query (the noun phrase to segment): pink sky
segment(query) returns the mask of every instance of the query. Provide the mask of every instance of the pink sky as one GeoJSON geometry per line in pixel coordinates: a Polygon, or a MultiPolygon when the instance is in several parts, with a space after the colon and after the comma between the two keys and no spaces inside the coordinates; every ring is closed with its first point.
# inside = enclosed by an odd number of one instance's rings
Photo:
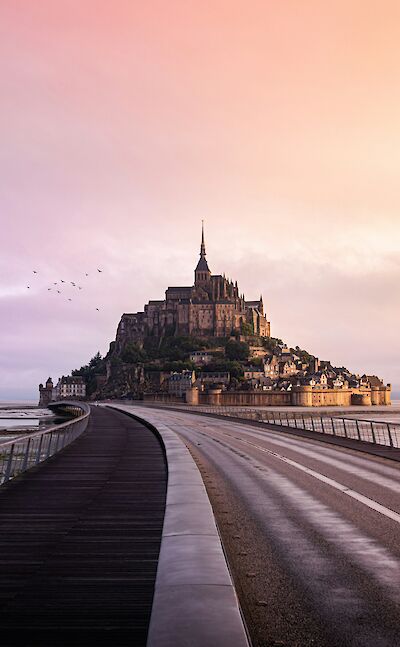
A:
{"type": "Polygon", "coordinates": [[[1,230],[0,281],[0,398],[36,396],[37,382],[63,374],[87,361],[97,350],[106,353],[122,312],[138,311],[149,298],[162,298],[166,286],[191,284],[198,253],[201,219],[205,218],[208,259],[212,271],[236,278],[248,298],[256,298],[262,292],[274,335],[355,371],[375,373],[400,388],[399,354],[400,210],[400,4],[393,1],[350,0],[325,3],[319,0],[268,2],[165,2],[45,0],[2,0],[0,7],[0,211],[1,230]],[[90,274],[84,289],[72,302],[47,290],[47,285],[62,278],[83,283],[85,270],[90,274]],[[34,282],[33,269],[40,271],[34,282]]]}

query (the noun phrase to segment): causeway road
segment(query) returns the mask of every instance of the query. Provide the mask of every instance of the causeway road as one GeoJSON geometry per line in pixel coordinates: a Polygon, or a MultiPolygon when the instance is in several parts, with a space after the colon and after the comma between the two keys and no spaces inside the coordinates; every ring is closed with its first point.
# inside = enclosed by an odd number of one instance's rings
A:
{"type": "Polygon", "coordinates": [[[202,474],[211,501],[246,622],[255,647],[398,647],[400,643],[400,464],[387,459],[269,429],[263,429],[237,422],[172,411],[158,410],[134,406],[132,411],[156,425],[162,423],[178,434],[188,446],[202,474]]]}

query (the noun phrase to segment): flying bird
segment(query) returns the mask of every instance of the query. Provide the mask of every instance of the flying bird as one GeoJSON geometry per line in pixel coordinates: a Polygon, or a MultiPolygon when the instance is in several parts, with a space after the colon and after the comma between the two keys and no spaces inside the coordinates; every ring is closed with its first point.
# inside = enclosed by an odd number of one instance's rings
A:
{"type": "Polygon", "coordinates": [[[102,270],[101,269],[97,269],[98,272],[101,273],[102,273],[102,270]]]}
{"type": "Polygon", "coordinates": [[[97,311],[99,311],[99,308],[96,308],[97,311]]]}
{"type": "Polygon", "coordinates": [[[61,283],[65,283],[65,281],[63,280],[61,280],[61,283]]]}
{"type": "Polygon", "coordinates": [[[56,290],[58,291],[56,292],[60,294],[62,292],[60,290],[56,290]]]}
{"type": "Polygon", "coordinates": [[[85,276],[88,277],[90,275],[87,273],[85,273],[85,276]]]}
{"type": "Polygon", "coordinates": [[[71,285],[75,287],[77,285],[73,282],[71,282],[71,285]]]}
{"type": "Polygon", "coordinates": [[[30,289],[30,286],[27,286],[27,289],[30,289]]]}
{"type": "Polygon", "coordinates": [[[54,282],[53,285],[57,285],[57,282],[54,282]]]}
{"type": "Polygon", "coordinates": [[[48,288],[48,291],[51,291],[52,288],[48,288]]]}
{"type": "Polygon", "coordinates": [[[33,273],[35,274],[39,273],[37,271],[33,270],[33,273]]]}
{"type": "Polygon", "coordinates": [[[72,299],[70,298],[68,298],[68,301],[72,301],[72,299]]]}
{"type": "Polygon", "coordinates": [[[84,289],[80,286],[78,286],[78,289],[80,290],[84,289]]]}

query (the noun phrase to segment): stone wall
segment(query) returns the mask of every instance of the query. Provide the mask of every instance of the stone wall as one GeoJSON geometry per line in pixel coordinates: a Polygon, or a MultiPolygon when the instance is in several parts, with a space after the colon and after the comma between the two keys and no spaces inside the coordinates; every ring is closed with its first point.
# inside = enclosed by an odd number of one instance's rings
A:
{"type": "Polygon", "coordinates": [[[199,404],[210,404],[226,406],[292,406],[315,407],[329,406],[348,407],[354,405],[370,406],[375,405],[390,405],[390,386],[374,387],[370,389],[359,390],[351,389],[320,389],[309,386],[296,387],[291,391],[223,391],[218,394],[214,393],[199,393],[199,404]]]}
{"type": "MultiPolygon", "coordinates": [[[[199,392],[196,386],[186,392],[186,403],[193,405],[228,406],[273,407],[277,406],[328,407],[348,407],[354,405],[362,406],[381,405],[390,405],[391,386],[374,387],[370,389],[317,389],[310,386],[294,387],[293,391],[224,391],[218,388],[211,389],[207,392],[199,392]]],[[[146,401],[182,402],[182,399],[172,397],[167,394],[156,393],[143,395],[146,401]]]]}
{"type": "Polygon", "coordinates": [[[147,393],[143,394],[143,401],[148,402],[157,402],[174,403],[178,403],[182,404],[185,401],[184,396],[180,397],[173,394],[160,392],[161,393],[147,393]]]}
{"type": "Polygon", "coordinates": [[[336,406],[347,407],[352,405],[352,389],[325,389],[308,386],[303,387],[294,387],[292,394],[292,404],[295,406],[316,407],[325,406],[336,406]]]}

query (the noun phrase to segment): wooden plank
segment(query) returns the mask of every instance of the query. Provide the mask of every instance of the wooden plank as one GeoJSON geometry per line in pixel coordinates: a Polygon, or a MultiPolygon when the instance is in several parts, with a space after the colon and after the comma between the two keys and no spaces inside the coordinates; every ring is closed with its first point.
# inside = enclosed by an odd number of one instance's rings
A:
{"type": "Polygon", "coordinates": [[[0,621],[2,646],[24,645],[37,646],[106,644],[145,646],[151,609],[165,507],[167,473],[163,451],[158,438],[144,426],[121,413],[109,409],[93,408],[88,430],[83,436],[46,464],[14,480],[0,490],[0,621]]]}

